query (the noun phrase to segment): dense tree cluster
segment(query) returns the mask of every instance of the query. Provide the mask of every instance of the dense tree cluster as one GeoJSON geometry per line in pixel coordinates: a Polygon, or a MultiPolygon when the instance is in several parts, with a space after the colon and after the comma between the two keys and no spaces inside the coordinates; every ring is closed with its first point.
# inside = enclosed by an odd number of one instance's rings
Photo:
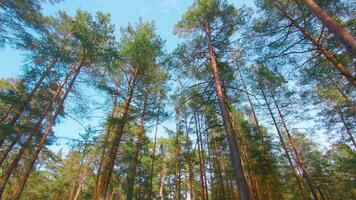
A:
{"type": "Polygon", "coordinates": [[[348,1],[338,0],[255,0],[255,8],[237,7],[225,0],[195,0],[176,24],[173,32],[184,40],[171,52],[164,51],[165,42],[156,32],[154,23],[141,19],[120,29],[119,38],[115,37],[115,29],[108,14],[99,12],[94,15],[79,9],[73,17],[61,12],[55,17],[42,15],[42,3],[57,3],[61,1],[3,0],[0,4],[0,49],[7,45],[25,52],[22,76],[0,80],[0,199],[67,199],[71,200],[84,199],[104,200],[109,199],[200,199],[281,200],[285,199],[322,200],[350,200],[356,198],[355,178],[356,144],[354,136],[356,121],[355,88],[356,84],[355,57],[356,48],[355,31],[355,5],[348,1]],[[87,126],[77,140],[54,135],[54,128],[65,118],[85,118],[90,110],[83,92],[89,88],[106,100],[106,105],[97,105],[105,116],[99,127],[87,126]],[[50,149],[51,145],[62,139],[70,141],[66,152],[50,149]],[[159,128],[166,120],[175,125],[165,129],[159,128]],[[328,138],[327,142],[320,142],[319,137],[328,138]]]}

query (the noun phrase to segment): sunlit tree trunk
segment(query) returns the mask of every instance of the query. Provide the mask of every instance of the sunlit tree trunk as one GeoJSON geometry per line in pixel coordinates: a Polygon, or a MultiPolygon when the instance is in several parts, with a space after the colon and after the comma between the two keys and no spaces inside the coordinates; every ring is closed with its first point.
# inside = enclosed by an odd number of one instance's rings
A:
{"type": "Polygon", "coordinates": [[[63,107],[64,103],[68,96],[68,95],[72,89],[76,79],[79,74],[81,67],[79,65],[73,77],[68,86],[68,87],[61,100],[46,129],[38,145],[37,146],[35,151],[28,166],[25,170],[25,174],[21,181],[21,184],[15,192],[14,197],[13,195],[12,199],[16,200],[20,198],[22,192],[27,182],[29,176],[36,163],[38,156],[42,149],[45,145],[47,141],[47,139],[55,123],[56,119],[60,113],[63,109],[63,107]]]}
{"type": "Polygon", "coordinates": [[[277,110],[279,116],[281,120],[283,126],[287,134],[288,139],[291,146],[296,157],[297,162],[302,170],[303,172],[303,176],[305,177],[306,181],[312,192],[314,199],[318,200],[321,199],[317,193],[317,192],[312,183],[309,175],[302,159],[291,136],[290,132],[286,124],[283,114],[282,114],[278,104],[273,94],[273,92],[271,92],[272,94],[271,93],[272,98],[277,110]]]}
{"type": "Polygon", "coordinates": [[[264,156],[267,160],[268,168],[270,173],[268,176],[272,185],[268,184],[269,191],[268,192],[270,195],[272,199],[284,199],[282,190],[280,189],[282,188],[272,160],[272,156],[269,151],[267,147],[267,145],[264,139],[265,136],[261,127],[255,111],[254,105],[251,99],[249,91],[246,85],[243,77],[240,71],[240,69],[238,69],[239,76],[246,94],[252,113],[255,124],[257,128],[257,132],[259,135],[263,152],[264,156]]]}
{"type": "MultiPolygon", "coordinates": [[[[101,153],[100,162],[98,169],[98,172],[97,177],[95,181],[95,185],[96,187],[93,189],[97,189],[96,188],[98,183],[99,177],[101,170],[104,158],[108,145],[108,141],[111,136],[112,129],[113,125],[112,121],[114,118],[116,113],[116,109],[117,105],[118,97],[117,95],[114,95],[114,99],[112,111],[111,112],[109,121],[106,133],[104,137],[103,145],[102,146],[103,148],[101,153]]],[[[96,194],[95,190],[94,193],[95,194],[96,194]]]]}
{"type": "Polygon", "coordinates": [[[127,95],[123,106],[120,115],[120,121],[117,126],[114,134],[111,141],[108,153],[103,159],[102,167],[99,175],[95,192],[93,199],[96,200],[105,200],[108,187],[111,176],[113,170],[114,164],[116,158],[117,152],[126,123],[127,118],[129,109],[133,95],[134,89],[136,84],[137,74],[137,69],[133,69],[129,83],[127,95]]]}
{"type": "Polygon", "coordinates": [[[348,69],[327,49],[317,40],[304,28],[299,25],[296,21],[286,14],[283,15],[291,22],[293,26],[297,28],[305,37],[306,38],[313,43],[314,46],[324,55],[327,60],[331,62],[342,75],[347,79],[348,79],[353,86],[356,86],[356,79],[348,69]]]}
{"type": "MultiPolygon", "coordinates": [[[[181,168],[180,164],[181,165],[180,161],[181,157],[181,148],[179,136],[181,131],[178,123],[177,124],[176,130],[175,147],[175,164],[174,183],[174,199],[176,200],[180,200],[181,196],[180,186],[181,178],[180,174],[181,168]]],[[[180,117],[178,111],[176,114],[176,121],[178,122],[179,120],[180,117]]]]}
{"type": "Polygon", "coordinates": [[[8,180],[11,174],[16,168],[18,163],[22,157],[25,151],[25,150],[30,144],[35,134],[39,134],[40,127],[43,121],[52,107],[55,100],[59,97],[62,90],[62,89],[67,82],[69,78],[75,70],[78,64],[77,63],[73,64],[70,70],[67,74],[66,76],[58,87],[56,91],[47,105],[34,127],[30,132],[27,138],[18,152],[7,168],[2,177],[0,180],[0,200],[1,198],[8,180]]]}
{"type": "Polygon", "coordinates": [[[311,198],[306,193],[304,190],[303,183],[299,176],[293,163],[291,157],[289,153],[286,145],[275,118],[272,111],[271,107],[264,90],[260,84],[260,89],[262,93],[263,97],[264,100],[267,106],[268,110],[273,122],[280,140],[281,144],[286,156],[293,174],[295,176],[301,195],[304,200],[308,200],[311,198]]]}
{"type": "Polygon", "coordinates": [[[211,37],[211,33],[208,21],[206,21],[205,26],[205,32],[207,36],[208,40],[208,49],[210,57],[210,63],[212,68],[212,72],[214,77],[214,83],[217,96],[221,112],[221,116],[223,119],[223,123],[228,140],[229,147],[232,165],[235,172],[237,185],[239,190],[239,200],[250,200],[250,194],[249,189],[244,172],[241,161],[241,157],[240,153],[237,148],[239,146],[236,142],[235,138],[235,134],[233,132],[231,121],[227,107],[225,101],[225,96],[221,85],[220,80],[217,61],[213,48],[211,37]]]}
{"type": "Polygon", "coordinates": [[[356,41],[354,37],[336,22],[333,18],[333,17],[329,16],[327,12],[322,9],[315,1],[316,0],[303,0],[304,3],[317,18],[328,28],[330,32],[334,33],[341,41],[345,46],[351,54],[356,55],[356,41]]]}

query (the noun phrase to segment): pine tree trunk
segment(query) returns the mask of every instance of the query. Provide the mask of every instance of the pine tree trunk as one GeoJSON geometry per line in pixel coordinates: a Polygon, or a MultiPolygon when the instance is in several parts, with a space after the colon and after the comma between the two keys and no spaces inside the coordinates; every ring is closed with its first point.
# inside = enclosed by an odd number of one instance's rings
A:
{"type": "Polygon", "coordinates": [[[52,128],[55,123],[56,119],[63,109],[63,107],[64,103],[68,96],[68,95],[72,89],[76,79],[80,72],[81,66],[78,66],[77,70],[75,72],[74,76],[70,82],[67,89],[62,98],[56,110],[47,127],[41,139],[39,144],[37,146],[36,150],[32,156],[30,165],[25,169],[25,174],[23,178],[22,179],[21,184],[15,192],[13,197],[12,198],[13,200],[17,200],[19,199],[24,188],[27,182],[29,176],[36,163],[38,156],[42,149],[45,145],[48,137],[51,132],[52,128]]]}
{"type": "Polygon", "coordinates": [[[16,169],[18,163],[22,157],[26,149],[30,144],[35,134],[38,134],[38,132],[42,123],[50,109],[51,109],[54,102],[59,96],[62,89],[71,75],[74,71],[77,65],[77,63],[74,63],[64,79],[58,87],[56,91],[47,105],[45,109],[37,122],[34,127],[30,132],[27,138],[17,154],[7,168],[2,177],[0,180],[0,200],[1,198],[8,180],[13,171],[16,169]]]}
{"type": "Polygon", "coordinates": [[[210,57],[210,63],[212,68],[212,72],[214,77],[214,83],[216,92],[218,99],[221,112],[221,116],[223,119],[223,123],[228,140],[231,159],[234,170],[235,171],[237,186],[239,190],[239,200],[250,200],[250,194],[249,189],[244,172],[242,165],[241,160],[240,152],[238,152],[237,147],[239,146],[236,142],[232,127],[231,121],[227,107],[225,103],[225,96],[222,87],[220,83],[220,78],[219,76],[217,60],[213,49],[213,45],[211,39],[210,28],[207,20],[205,26],[205,30],[208,40],[208,49],[210,57]]]}
{"type": "MultiPolygon", "coordinates": [[[[189,144],[187,147],[187,153],[188,171],[189,184],[188,186],[190,193],[190,199],[192,200],[194,199],[193,182],[194,176],[193,178],[192,163],[191,155],[192,157],[190,146],[189,144]]],[[[185,115],[185,119],[186,135],[186,140],[188,143],[189,139],[189,131],[187,115],[185,115]]]]}
{"type": "Polygon", "coordinates": [[[16,135],[12,140],[11,142],[1,154],[0,159],[0,166],[2,166],[4,161],[5,161],[8,155],[12,150],[13,148],[20,139],[21,139],[25,124],[28,124],[32,118],[32,114],[34,113],[30,113],[26,118],[24,122],[23,128],[22,126],[19,131],[16,135]]]}
{"type": "Polygon", "coordinates": [[[160,185],[159,190],[158,199],[163,199],[163,198],[164,182],[166,174],[166,168],[163,168],[162,173],[160,180],[160,185]]]}
{"type": "Polygon", "coordinates": [[[157,138],[157,137],[159,121],[159,117],[158,115],[156,119],[155,132],[154,139],[153,150],[152,157],[150,176],[150,184],[149,195],[149,199],[152,199],[153,189],[152,191],[153,187],[153,182],[154,170],[156,155],[155,156],[156,152],[157,138]]]}
{"type": "MultiPolygon", "coordinates": [[[[95,181],[95,188],[93,189],[96,189],[98,184],[98,181],[102,166],[103,162],[103,159],[105,155],[107,149],[108,143],[108,141],[111,135],[110,136],[112,129],[113,125],[111,120],[114,119],[115,116],[117,103],[118,97],[117,95],[114,95],[114,99],[113,106],[110,116],[110,120],[109,122],[107,131],[104,137],[103,149],[101,155],[100,164],[99,164],[97,177],[95,181]]],[[[96,191],[94,191],[94,194],[96,194],[96,191]]]]}
{"type": "MultiPolygon", "coordinates": [[[[180,192],[180,147],[181,149],[180,144],[179,137],[180,131],[179,124],[177,123],[176,133],[175,144],[175,165],[174,182],[174,199],[176,200],[180,200],[181,195],[180,192]]],[[[176,117],[176,121],[178,122],[179,120],[179,114],[177,110],[176,117]]]]}
{"type": "Polygon", "coordinates": [[[140,127],[138,131],[137,141],[135,153],[134,157],[134,161],[129,171],[130,172],[129,175],[127,183],[128,185],[127,196],[127,200],[132,200],[133,198],[135,181],[137,172],[136,173],[140,160],[140,154],[142,147],[142,142],[144,131],[145,120],[146,114],[147,105],[148,97],[147,92],[146,94],[143,105],[143,109],[140,122],[140,127]]]}
{"type": "Polygon", "coordinates": [[[303,184],[299,177],[287,148],[282,135],[278,126],[275,118],[272,111],[269,101],[268,101],[265,93],[260,83],[260,89],[262,93],[263,97],[264,100],[267,106],[268,110],[278,134],[281,144],[286,156],[293,174],[295,177],[298,184],[299,189],[304,200],[308,200],[311,198],[308,196],[306,196],[303,188],[303,184]]]}
{"type": "Polygon", "coordinates": [[[119,146],[126,122],[128,115],[128,113],[136,83],[137,73],[139,72],[135,68],[132,73],[128,88],[127,97],[125,100],[120,116],[120,122],[119,122],[115,133],[113,137],[110,145],[108,154],[103,158],[103,162],[101,170],[97,181],[98,183],[96,187],[95,194],[93,197],[94,200],[105,200],[108,187],[111,176],[116,158],[117,151],[119,146]]]}
{"type": "Polygon", "coordinates": [[[328,28],[330,32],[334,33],[335,36],[338,37],[352,55],[356,56],[356,41],[354,37],[336,22],[333,18],[333,17],[329,16],[327,12],[322,9],[314,0],[303,0],[304,3],[317,18],[328,28]]]}
{"type": "Polygon", "coordinates": [[[303,172],[303,174],[307,182],[307,183],[311,190],[314,198],[315,200],[319,200],[321,199],[317,193],[317,192],[312,183],[310,178],[303,161],[300,155],[292,138],[288,128],[285,121],[284,117],[282,114],[278,104],[276,101],[272,91],[272,98],[277,110],[279,116],[281,120],[283,126],[287,134],[288,139],[291,146],[293,150],[297,160],[297,162],[302,170],[303,172]]]}
{"type": "Polygon", "coordinates": [[[277,174],[275,168],[273,164],[272,156],[269,151],[266,143],[264,139],[264,134],[262,129],[259,123],[259,121],[256,114],[253,103],[250,97],[250,95],[242,75],[239,68],[238,68],[238,72],[249,103],[257,129],[257,132],[259,135],[264,156],[267,160],[268,168],[271,174],[267,176],[269,177],[268,178],[272,184],[268,184],[268,188],[269,188],[268,192],[272,200],[274,199],[278,199],[282,200],[284,199],[282,190],[280,189],[282,188],[277,174]]]}
{"type": "MultiPolygon", "coordinates": [[[[26,98],[25,103],[22,102],[20,106],[16,112],[15,112],[13,117],[7,124],[7,126],[12,127],[13,127],[19,118],[21,117],[27,106],[31,101],[34,95],[41,85],[46,77],[48,76],[56,62],[58,61],[54,57],[48,65],[45,71],[41,76],[40,78],[36,83],[34,87],[31,91],[26,98]]],[[[6,135],[5,133],[0,133],[0,145],[1,147],[4,141],[5,141],[6,135]]]]}
{"type": "Polygon", "coordinates": [[[350,83],[354,86],[356,86],[356,79],[352,74],[343,64],[339,62],[337,58],[327,49],[309,33],[302,27],[293,19],[287,15],[285,14],[284,16],[288,19],[289,19],[293,26],[295,26],[308,40],[312,42],[315,47],[324,55],[326,59],[330,61],[336,68],[345,78],[349,80],[350,83]]]}
{"type": "Polygon", "coordinates": [[[200,132],[198,124],[197,116],[194,116],[195,120],[194,119],[195,125],[196,134],[197,140],[197,144],[198,152],[199,166],[200,184],[201,199],[204,200],[205,200],[206,195],[205,194],[204,178],[203,165],[201,154],[200,137],[200,132]]]}

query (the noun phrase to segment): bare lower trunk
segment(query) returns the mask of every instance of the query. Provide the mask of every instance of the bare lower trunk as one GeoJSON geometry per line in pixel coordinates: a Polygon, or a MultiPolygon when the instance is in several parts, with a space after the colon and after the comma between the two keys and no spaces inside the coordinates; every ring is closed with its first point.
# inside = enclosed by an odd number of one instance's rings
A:
{"type": "Polygon", "coordinates": [[[235,171],[237,186],[239,190],[239,200],[250,200],[250,194],[244,171],[242,166],[240,153],[237,147],[239,146],[236,141],[235,136],[233,132],[231,121],[227,107],[226,108],[225,97],[222,87],[220,83],[220,79],[218,70],[218,66],[211,39],[210,27],[207,20],[205,26],[205,31],[208,38],[208,47],[210,58],[210,63],[212,68],[212,72],[214,77],[214,83],[216,92],[218,99],[221,112],[221,116],[223,119],[223,123],[228,140],[231,159],[234,170],[235,171]]]}
{"type": "Polygon", "coordinates": [[[329,16],[327,12],[326,12],[313,0],[303,0],[304,3],[317,18],[328,28],[330,32],[334,33],[341,41],[345,46],[351,54],[356,55],[356,41],[354,37],[336,22],[333,18],[333,17],[329,16]]]}

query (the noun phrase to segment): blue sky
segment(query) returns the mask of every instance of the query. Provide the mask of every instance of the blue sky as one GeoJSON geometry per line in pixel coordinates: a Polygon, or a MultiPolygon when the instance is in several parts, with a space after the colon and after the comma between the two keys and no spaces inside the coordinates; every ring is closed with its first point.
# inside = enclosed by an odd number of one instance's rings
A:
{"type": "MultiPolygon", "coordinates": [[[[112,23],[116,25],[116,30],[115,34],[119,39],[119,29],[129,23],[136,23],[141,16],[144,21],[155,21],[157,32],[166,42],[166,48],[167,52],[172,51],[181,40],[173,34],[173,27],[187,8],[192,4],[193,0],[103,0],[67,0],[61,3],[53,5],[48,4],[43,6],[43,12],[47,15],[55,15],[60,11],[64,11],[73,16],[78,8],[93,14],[98,11],[110,14],[112,23]]],[[[79,118],[75,116],[83,126],[99,127],[107,113],[102,108],[110,108],[105,103],[100,93],[89,88],[81,87],[88,102],[94,102],[90,104],[98,109],[92,108],[90,115],[96,117],[86,118],[79,118]]],[[[21,74],[20,67],[25,53],[7,47],[4,49],[0,50],[0,78],[6,78],[15,77],[21,74]]],[[[80,124],[69,117],[61,120],[60,124],[55,127],[55,135],[70,138],[77,138],[79,133],[83,133],[84,129],[80,124]]],[[[253,6],[253,0],[229,0],[237,7],[241,7],[242,5],[253,6]]],[[[173,122],[167,121],[159,127],[159,132],[161,136],[165,135],[163,126],[174,130],[175,126],[173,122]]],[[[65,140],[58,140],[58,144],[50,147],[54,150],[66,149],[65,140]]],[[[314,126],[311,124],[302,124],[303,127],[314,126]]],[[[150,130],[149,135],[153,135],[150,130]]],[[[74,116],[74,114],[70,113],[69,114],[74,116]]],[[[69,98],[69,104],[71,102],[69,98]]]]}
{"type": "MultiPolygon", "coordinates": [[[[55,5],[48,4],[43,5],[43,14],[48,15],[56,16],[59,11],[64,11],[73,16],[78,8],[93,14],[98,11],[110,14],[112,23],[115,24],[116,29],[115,33],[119,39],[119,29],[129,23],[136,23],[141,16],[144,21],[154,21],[156,26],[157,32],[166,42],[166,48],[167,52],[172,51],[181,40],[173,34],[173,28],[175,24],[180,18],[184,12],[193,2],[193,0],[106,0],[67,0],[55,5]]],[[[18,77],[21,73],[21,65],[25,52],[21,52],[17,50],[6,47],[0,51],[0,78],[18,77]]],[[[77,138],[79,133],[83,133],[84,130],[79,123],[68,117],[60,121],[62,122],[54,128],[55,135],[64,137],[77,138]]],[[[79,119],[80,123],[86,126],[90,125],[94,127],[99,125],[106,113],[95,109],[91,114],[94,116],[99,116],[99,118],[95,117],[87,119],[79,119]]],[[[89,88],[85,88],[83,93],[100,108],[100,104],[105,104],[99,94],[89,88]]],[[[233,0],[232,3],[237,7],[244,5],[253,6],[253,0],[233,0]]],[[[57,145],[53,145],[51,149],[58,150],[62,148],[66,149],[65,140],[59,140],[57,145]]],[[[167,122],[160,126],[159,131],[162,136],[163,130],[163,126],[174,129],[175,125],[171,122],[167,122]]]]}

